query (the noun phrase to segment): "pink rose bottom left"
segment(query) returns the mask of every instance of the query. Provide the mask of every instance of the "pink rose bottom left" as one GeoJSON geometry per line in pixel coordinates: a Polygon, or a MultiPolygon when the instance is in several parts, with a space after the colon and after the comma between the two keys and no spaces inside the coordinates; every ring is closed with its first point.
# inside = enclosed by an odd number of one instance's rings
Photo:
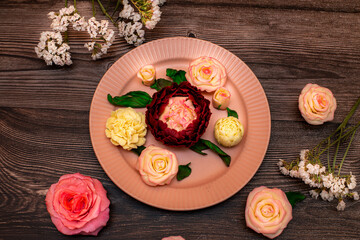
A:
{"type": "Polygon", "coordinates": [[[62,176],[57,183],[53,184],[48,191],[46,197],[46,203],[47,209],[50,214],[53,223],[60,232],[66,235],[73,235],[77,234],[86,235],[92,235],[97,236],[100,230],[105,226],[109,219],[109,208],[110,202],[106,195],[106,192],[99,180],[76,173],[62,176]]]}

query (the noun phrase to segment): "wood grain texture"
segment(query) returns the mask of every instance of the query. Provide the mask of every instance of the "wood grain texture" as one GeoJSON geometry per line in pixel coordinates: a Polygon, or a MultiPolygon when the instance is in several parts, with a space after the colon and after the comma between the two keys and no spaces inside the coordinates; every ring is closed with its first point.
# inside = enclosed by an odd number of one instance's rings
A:
{"type": "MultiPolygon", "coordinates": [[[[219,239],[266,239],[245,226],[244,212],[247,196],[253,188],[263,185],[280,188],[286,191],[299,191],[307,195],[307,199],[295,207],[293,213],[294,218],[279,239],[360,239],[360,202],[348,201],[345,212],[336,212],[336,202],[329,203],[309,198],[307,186],[298,180],[282,176],[276,166],[278,159],[294,159],[301,149],[313,146],[336,128],[360,94],[360,14],[359,1],[312,1],[308,0],[286,1],[275,0],[245,1],[219,0],[169,0],[162,8],[162,19],[154,30],[146,32],[146,41],[168,37],[193,35],[198,38],[210,41],[227,49],[236,55],[248,65],[259,79],[267,95],[271,111],[272,131],[269,147],[263,163],[254,177],[242,190],[227,200],[213,207],[189,212],[175,212],[156,209],[131,198],[114,185],[102,169],[92,149],[88,127],[88,117],[92,96],[101,77],[116,60],[134,48],[118,37],[109,52],[102,60],[92,61],[83,44],[88,39],[86,35],[70,31],[73,65],[69,67],[50,67],[36,57],[34,50],[41,32],[50,29],[46,13],[63,8],[63,2],[51,0],[33,1],[2,1],[0,6],[0,239],[77,239],[83,237],[67,237],[58,232],[51,221],[44,202],[46,191],[63,174],[78,172],[99,179],[107,190],[111,204],[110,222],[100,233],[98,239],[158,239],[170,235],[181,235],[188,240],[219,239]],[[334,122],[319,126],[311,126],[305,123],[297,108],[297,98],[303,87],[311,81],[331,89],[339,102],[334,122]]],[[[351,171],[360,177],[360,137],[357,133],[344,168],[345,172],[351,171]]],[[[78,9],[82,15],[91,16],[91,1],[78,1],[78,9]]],[[[360,119],[360,110],[353,118],[360,119]]]]}

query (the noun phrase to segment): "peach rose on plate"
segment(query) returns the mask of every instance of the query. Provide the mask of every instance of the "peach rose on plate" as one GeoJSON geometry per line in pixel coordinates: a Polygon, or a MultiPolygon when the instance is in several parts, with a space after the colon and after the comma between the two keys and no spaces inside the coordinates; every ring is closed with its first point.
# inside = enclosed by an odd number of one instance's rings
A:
{"type": "Polygon", "coordinates": [[[308,83],[303,89],[299,97],[299,109],[303,117],[309,124],[316,125],[320,125],[327,121],[330,121],[334,119],[334,113],[337,107],[336,100],[332,93],[328,88],[322,87],[316,84],[308,83]]]}
{"type": "Polygon", "coordinates": [[[272,239],[280,235],[287,225],[292,218],[292,207],[287,198],[286,194],[281,190],[276,188],[270,189],[264,186],[256,188],[248,195],[245,212],[245,217],[247,226],[259,233],[260,233],[269,238],[272,239]]]}
{"type": "Polygon", "coordinates": [[[53,184],[49,189],[46,196],[46,205],[52,221],[58,230],[65,235],[72,235],[76,234],[87,235],[92,235],[96,236],[109,220],[109,206],[110,202],[106,195],[106,192],[99,180],[76,173],[75,174],[62,175],[57,183],[53,184]]]}
{"type": "Polygon", "coordinates": [[[185,76],[188,81],[194,86],[195,86],[202,91],[211,92],[215,91],[216,89],[225,85],[227,78],[227,76],[225,68],[219,61],[214,58],[210,57],[200,57],[190,63],[188,71],[185,76]]]}
{"type": "Polygon", "coordinates": [[[183,237],[179,236],[168,236],[170,237],[165,237],[161,239],[163,240],[185,240],[183,237]]]}
{"type": "Polygon", "coordinates": [[[173,178],[177,175],[178,169],[178,163],[177,158],[175,154],[165,149],[151,145],[143,150],[140,155],[138,159],[137,167],[139,171],[143,181],[148,185],[153,186],[169,184],[173,178]]]}
{"type": "Polygon", "coordinates": [[[142,82],[145,86],[151,86],[155,81],[156,74],[155,67],[152,65],[145,65],[138,71],[137,75],[138,77],[142,82]]]}
{"type": "Polygon", "coordinates": [[[214,108],[222,110],[224,110],[229,106],[231,94],[230,93],[226,88],[222,87],[221,87],[217,89],[213,95],[212,100],[212,101],[214,108]]]}

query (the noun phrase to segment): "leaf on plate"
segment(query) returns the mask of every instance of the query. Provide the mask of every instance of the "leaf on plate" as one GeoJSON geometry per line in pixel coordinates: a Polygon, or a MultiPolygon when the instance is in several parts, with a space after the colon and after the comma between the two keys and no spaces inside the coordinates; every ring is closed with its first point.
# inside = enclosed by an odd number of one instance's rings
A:
{"type": "Polygon", "coordinates": [[[135,153],[139,156],[140,156],[142,152],[146,147],[144,146],[140,146],[135,149],[131,149],[131,151],[135,153]]]}
{"type": "Polygon", "coordinates": [[[238,120],[238,116],[237,112],[227,107],[228,118],[229,117],[231,116],[237,118],[238,120]]]}
{"type": "Polygon", "coordinates": [[[141,91],[131,91],[126,94],[121,96],[117,96],[113,97],[109,94],[107,96],[108,101],[112,104],[118,106],[127,107],[138,108],[142,108],[151,103],[152,99],[150,95],[148,93],[141,91]]]}
{"type": "Polygon", "coordinates": [[[168,68],[166,71],[166,76],[170,77],[173,81],[174,82],[178,84],[180,84],[182,82],[187,81],[186,77],[185,76],[186,72],[182,70],[177,70],[168,68]]]}
{"type": "Polygon", "coordinates": [[[298,192],[287,192],[285,193],[289,201],[293,208],[296,204],[297,203],[303,201],[306,197],[302,193],[298,192]]]}
{"type": "Polygon", "coordinates": [[[173,85],[172,84],[172,82],[168,80],[161,78],[160,79],[156,79],[154,83],[154,84],[151,85],[151,88],[156,90],[159,91],[163,88],[169,86],[173,85]]]}
{"type": "Polygon", "coordinates": [[[188,166],[192,163],[191,162],[185,165],[179,165],[178,167],[177,180],[179,181],[183,180],[183,179],[188,177],[191,173],[192,169],[188,166]]]}
{"type": "Polygon", "coordinates": [[[192,150],[202,155],[207,155],[201,151],[209,149],[211,150],[215,153],[222,159],[226,166],[230,166],[231,160],[231,156],[230,156],[223,151],[215,144],[208,140],[202,139],[200,139],[196,144],[189,148],[192,150]]]}

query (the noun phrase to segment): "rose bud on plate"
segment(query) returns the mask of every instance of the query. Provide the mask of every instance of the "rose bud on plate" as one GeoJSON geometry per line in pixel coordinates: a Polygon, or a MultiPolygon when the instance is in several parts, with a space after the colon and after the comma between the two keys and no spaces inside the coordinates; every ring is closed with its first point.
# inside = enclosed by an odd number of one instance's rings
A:
{"type": "Polygon", "coordinates": [[[138,71],[137,75],[138,77],[142,82],[145,86],[150,86],[155,82],[156,74],[155,67],[152,65],[145,65],[138,71]]]}
{"type": "Polygon", "coordinates": [[[211,102],[205,98],[197,88],[193,86],[188,82],[184,81],[178,85],[176,84],[163,88],[159,91],[153,94],[152,101],[147,107],[146,116],[146,122],[149,129],[156,139],[168,146],[177,147],[191,147],[198,141],[205,131],[208,125],[211,114],[209,106],[211,102]]]}
{"type": "Polygon", "coordinates": [[[221,87],[217,89],[213,95],[212,99],[213,107],[217,109],[224,110],[229,106],[231,94],[230,93],[226,88],[222,87],[221,87]]]}
{"type": "Polygon", "coordinates": [[[322,87],[316,84],[308,83],[303,89],[299,97],[299,109],[303,117],[309,124],[316,125],[320,125],[328,121],[332,121],[334,118],[334,114],[337,107],[337,103],[335,98],[332,93],[328,88],[322,87]]]}
{"type": "Polygon", "coordinates": [[[105,226],[109,219],[109,206],[110,202],[106,195],[106,192],[99,180],[76,173],[75,174],[62,175],[57,183],[53,184],[48,191],[46,197],[46,205],[52,221],[58,230],[65,235],[72,235],[76,234],[97,236],[100,230],[105,226]]]}
{"type": "Polygon", "coordinates": [[[182,237],[180,236],[171,236],[167,237],[161,239],[163,240],[186,240],[182,237]]]}
{"type": "Polygon", "coordinates": [[[188,81],[194,86],[198,87],[201,91],[212,92],[216,90],[216,89],[225,85],[227,78],[225,67],[217,60],[215,58],[203,56],[191,62],[189,66],[188,71],[185,76],[188,81]]]}
{"type": "Polygon", "coordinates": [[[178,171],[178,163],[177,158],[175,154],[165,149],[151,145],[143,150],[140,155],[138,159],[137,167],[139,171],[143,181],[148,185],[153,186],[169,184],[176,175],[178,171]]]}
{"type": "Polygon", "coordinates": [[[214,131],[215,138],[219,144],[220,144],[225,147],[232,147],[238,144],[239,144],[243,137],[244,133],[244,128],[241,122],[236,118],[232,116],[228,117],[227,117],[219,119],[215,124],[214,131]]]}
{"type": "Polygon", "coordinates": [[[286,195],[282,190],[275,188],[271,189],[264,186],[256,188],[248,195],[245,212],[245,217],[247,226],[252,229],[258,233],[260,233],[269,238],[272,239],[280,235],[287,226],[292,218],[292,207],[286,195]]]}

